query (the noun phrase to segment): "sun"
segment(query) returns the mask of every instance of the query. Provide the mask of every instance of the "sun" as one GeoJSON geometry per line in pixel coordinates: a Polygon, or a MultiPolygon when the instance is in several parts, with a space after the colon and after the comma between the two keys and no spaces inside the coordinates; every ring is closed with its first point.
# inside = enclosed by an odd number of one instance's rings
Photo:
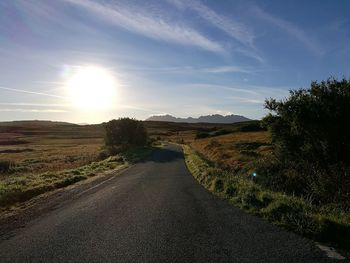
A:
{"type": "Polygon", "coordinates": [[[78,68],[74,73],[68,80],[66,85],[69,93],[69,97],[73,105],[83,110],[102,110],[110,108],[114,106],[116,97],[116,82],[111,72],[101,67],[91,66],[78,67],[78,68]]]}

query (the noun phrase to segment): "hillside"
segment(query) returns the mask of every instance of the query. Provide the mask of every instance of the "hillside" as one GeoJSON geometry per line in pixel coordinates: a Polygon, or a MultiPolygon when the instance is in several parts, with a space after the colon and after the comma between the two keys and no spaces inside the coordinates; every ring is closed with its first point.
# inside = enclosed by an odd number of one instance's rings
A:
{"type": "Polygon", "coordinates": [[[251,120],[243,116],[233,114],[224,116],[219,114],[215,114],[213,115],[209,115],[201,116],[197,118],[190,117],[186,118],[178,118],[171,115],[157,115],[149,117],[146,121],[157,121],[172,122],[193,123],[227,123],[225,124],[240,122],[251,121],[251,120]]]}

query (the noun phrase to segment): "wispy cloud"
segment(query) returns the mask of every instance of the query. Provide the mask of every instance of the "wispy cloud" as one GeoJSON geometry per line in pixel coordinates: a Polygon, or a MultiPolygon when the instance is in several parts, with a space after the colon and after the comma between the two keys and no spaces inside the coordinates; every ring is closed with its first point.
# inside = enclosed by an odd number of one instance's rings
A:
{"type": "Polygon", "coordinates": [[[194,67],[190,66],[176,67],[130,67],[125,69],[125,70],[132,71],[155,72],[177,73],[185,74],[183,73],[214,73],[212,74],[219,73],[244,73],[249,74],[254,72],[257,70],[252,70],[248,68],[244,67],[229,65],[224,65],[226,66],[208,67],[194,67]]]}
{"type": "Polygon", "coordinates": [[[123,28],[127,30],[150,38],[184,45],[201,47],[199,48],[213,52],[224,53],[225,51],[221,44],[212,40],[211,40],[192,28],[167,21],[165,18],[156,18],[146,12],[119,4],[108,4],[100,2],[87,0],[63,0],[65,1],[85,9],[96,15],[96,17],[105,21],[115,26],[123,28]]]}
{"type": "Polygon", "coordinates": [[[226,33],[230,36],[243,44],[248,46],[253,47],[254,34],[252,30],[247,26],[232,19],[228,19],[227,17],[220,15],[199,1],[195,0],[169,0],[167,1],[182,9],[184,8],[188,8],[198,13],[201,17],[212,25],[218,28],[226,33]]]}
{"type": "Polygon", "coordinates": [[[253,95],[261,95],[261,94],[253,90],[241,88],[239,88],[231,86],[220,85],[203,83],[192,83],[188,84],[184,84],[180,86],[188,88],[205,89],[220,90],[224,90],[228,91],[241,93],[253,95]]]}
{"type": "Polygon", "coordinates": [[[222,66],[220,67],[206,68],[202,69],[203,72],[214,73],[251,73],[252,71],[241,67],[235,66],[222,66]]]}
{"type": "Polygon", "coordinates": [[[317,56],[321,56],[324,52],[322,48],[316,41],[300,28],[290,22],[269,13],[257,6],[254,6],[253,9],[254,14],[259,18],[272,24],[277,27],[278,27],[288,34],[296,39],[301,43],[311,52],[315,55],[317,56]]]}
{"type": "Polygon", "coordinates": [[[181,10],[186,9],[192,10],[197,14],[209,24],[217,28],[225,33],[229,36],[237,41],[241,44],[240,47],[235,45],[234,51],[248,57],[255,59],[260,62],[264,62],[264,59],[257,53],[259,53],[254,44],[255,35],[253,30],[248,26],[233,19],[232,17],[228,18],[216,12],[212,9],[205,5],[201,1],[195,0],[166,0],[181,10]]]}
{"type": "Polygon", "coordinates": [[[232,97],[228,97],[230,98],[237,101],[245,103],[259,104],[263,104],[264,102],[264,100],[260,99],[253,99],[244,97],[230,96],[232,97]]]}
{"type": "Polygon", "coordinates": [[[0,86],[0,89],[5,90],[16,92],[26,93],[31,94],[44,96],[53,97],[57,98],[66,99],[66,97],[46,93],[33,91],[18,89],[11,88],[0,86]]]}

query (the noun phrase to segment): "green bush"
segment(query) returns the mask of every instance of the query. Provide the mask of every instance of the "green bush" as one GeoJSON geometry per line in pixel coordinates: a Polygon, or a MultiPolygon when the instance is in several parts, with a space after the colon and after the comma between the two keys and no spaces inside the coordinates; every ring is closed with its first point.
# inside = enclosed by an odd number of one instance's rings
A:
{"type": "Polygon", "coordinates": [[[105,132],[106,130],[105,139],[105,144],[114,154],[120,150],[124,150],[129,148],[132,146],[145,146],[148,142],[148,135],[145,127],[143,123],[134,119],[126,118],[121,118],[117,120],[112,120],[105,124],[105,132]]]}
{"type": "Polygon", "coordinates": [[[222,192],[224,189],[224,184],[223,180],[219,178],[215,178],[213,181],[213,190],[216,192],[222,192]]]}
{"type": "Polygon", "coordinates": [[[274,150],[274,160],[260,167],[260,173],[264,177],[264,184],[288,192],[294,192],[303,195],[311,196],[323,203],[342,202],[344,207],[348,206],[350,191],[350,80],[329,79],[320,83],[312,82],[310,88],[290,91],[290,96],[286,99],[278,101],[274,99],[266,100],[265,107],[272,112],[263,119],[263,124],[270,132],[274,150]]]}
{"type": "Polygon", "coordinates": [[[210,137],[210,133],[201,131],[197,131],[195,138],[196,139],[200,139],[210,137]]]}
{"type": "Polygon", "coordinates": [[[250,132],[261,131],[266,130],[266,128],[262,126],[260,122],[258,121],[254,122],[251,123],[245,124],[238,128],[238,131],[243,132],[250,132]]]}
{"type": "Polygon", "coordinates": [[[226,188],[225,193],[228,197],[232,197],[236,195],[237,189],[231,182],[226,188]]]}

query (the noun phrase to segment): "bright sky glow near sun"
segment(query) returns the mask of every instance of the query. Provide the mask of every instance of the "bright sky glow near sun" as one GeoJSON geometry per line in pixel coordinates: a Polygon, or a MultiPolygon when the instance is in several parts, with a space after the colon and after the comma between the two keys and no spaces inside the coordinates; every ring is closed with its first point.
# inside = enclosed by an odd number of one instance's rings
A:
{"type": "Polygon", "coordinates": [[[350,1],[345,0],[275,1],[156,0],[32,0],[1,0],[0,5],[0,121],[31,119],[39,119],[96,123],[124,116],[144,119],[151,115],[168,113],[179,117],[196,116],[217,113],[224,114],[235,113],[251,118],[261,118],[266,113],[263,107],[263,99],[271,97],[284,98],[289,90],[308,86],[312,80],[322,80],[331,76],[350,78],[350,1]]]}

